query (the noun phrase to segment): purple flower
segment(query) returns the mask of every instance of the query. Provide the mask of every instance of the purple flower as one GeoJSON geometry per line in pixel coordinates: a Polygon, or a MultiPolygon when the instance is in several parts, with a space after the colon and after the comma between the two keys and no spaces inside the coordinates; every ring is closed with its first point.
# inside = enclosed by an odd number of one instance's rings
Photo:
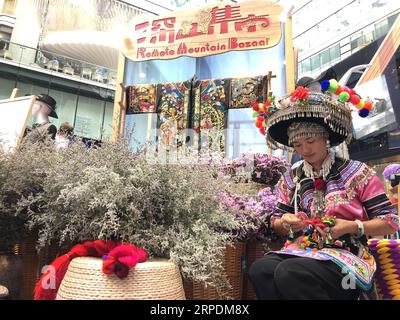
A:
{"type": "Polygon", "coordinates": [[[225,166],[225,172],[233,177],[241,178],[242,181],[247,181],[251,180],[255,182],[273,186],[278,182],[282,174],[285,172],[289,165],[285,160],[277,157],[263,154],[244,153],[225,166]]]}
{"type": "Polygon", "coordinates": [[[393,174],[399,173],[400,171],[400,164],[390,164],[385,168],[383,172],[383,176],[386,180],[390,180],[390,176],[393,174]]]}
{"type": "Polygon", "coordinates": [[[266,241],[267,237],[266,236],[267,231],[266,218],[273,214],[276,208],[277,202],[277,194],[267,187],[259,191],[256,197],[241,195],[230,194],[226,192],[219,192],[219,199],[223,205],[231,211],[235,218],[242,222],[243,227],[238,230],[233,230],[234,234],[239,240],[254,239],[262,241],[266,241]]]}

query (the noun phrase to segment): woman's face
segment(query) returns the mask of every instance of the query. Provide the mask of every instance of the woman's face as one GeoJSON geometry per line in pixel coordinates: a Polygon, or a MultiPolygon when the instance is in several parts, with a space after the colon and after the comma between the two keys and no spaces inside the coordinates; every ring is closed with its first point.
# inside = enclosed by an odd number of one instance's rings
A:
{"type": "Polygon", "coordinates": [[[322,137],[314,137],[310,138],[304,138],[296,141],[292,144],[296,152],[301,155],[303,159],[312,165],[315,164],[321,164],[327,156],[327,140],[322,137]]]}

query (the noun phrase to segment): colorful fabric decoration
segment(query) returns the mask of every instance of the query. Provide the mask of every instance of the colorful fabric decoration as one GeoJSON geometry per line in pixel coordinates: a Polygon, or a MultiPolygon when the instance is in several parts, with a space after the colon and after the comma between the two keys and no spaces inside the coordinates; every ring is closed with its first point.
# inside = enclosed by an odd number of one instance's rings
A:
{"type": "Polygon", "coordinates": [[[366,251],[362,251],[360,258],[347,250],[335,248],[327,248],[327,247],[320,250],[313,250],[296,249],[277,251],[271,251],[268,253],[275,253],[291,255],[302,257],[306,257],[318,260],[329,260],[335,263],[343,270],[344,274],[349,274],[355,281],[359,288],[363,290],[367,290],[371,289],[373,283],[373,279],[376,269],[375,258],[366,251]]]}
{"type": "Polygon", "coordinates": [[[327,227],[333,227],[336,221],[335,217],[309,218],[304,212],[300,212],[296,215],[298,215],[308,227],[303,237],[299,237],[299,238],[295,240],[293,231],[289,230],[288,240],[287,240],[282,249],[283,250],[291,246],[296,242],[296,246],[304,250],[311,250],[315,251],[324,247],[329,248],[337,248],[344,249],[349,251],[350,249],[347,244],[345,240],[333,240],[328,233],[327,240],[323,241],[316,227],[323,229],[327,227]]]}
{"type": "Polygon", "coordinates": [[[262,100],[264,89],[263,83],[267,83],[264,80],[265,77],[259,76],[258,77],[246,78],[237,78],[231,79],[231,83],[230,87],[231,93],[231,99],[229,104],[229,108],[247,108],[251,107],[254,103],[259,102],[260,98],[262,100]]]}
{"type": "Polygon", "coordinates": [[[353,106],[359,110],[358,112],[359,116],[364,118],[368,116],[373,106],[372,101],[365,101],[357,94],[355,90],[347,87],[347,86],[343,87],[336,82],[335,78],[330,80],[326,80],[321,82],[321,91],[326,92],[326,91],[335,95],[338,96],[338,100],[344,103],[347,102],[351,103],[353,106]]]}
{"type": "Polygon", "coordinates": [[[143,84],[139,85],[127,86],[127,107],[126,114],[143,113],[151,112],[156,112],[156,85],[152,84],[143,84]]]}
{"type": "MultiPolygon", "coordinates": [[[[199,141],[200,145],[207,144],[211,145],[216,142],[213,139],[220,134],[222,134],[226,124],[226,118],[227,108],[229,81],[223,80],[203,80],[197,82],[193,85],[194,111],[192,119],[193,123],[193,129],[198,135],[195,140],[199,141]]],[[[225,142],[223,136],[218,136],[218,144],[223,151],[225,142]]]]}
{"type": "Polygon", "coordinates": [[[361,256],[357,256],[351,253],[350,244],[344,239],[333,239],[328,232],[326,239],[323,239],[319,233],[317,227],[323,229],[333,227],[336,221],[335,217],[309,218],[303,211],[296,214],[309,226],[304,235],[295,239],[293,231],[289,229],[287,241],[281,249],[280,254],[287,254],[304,257],[308,257],[320,260],[330,260],[339,266],[348,273],[352,274],[360,288],[367,290],[371,289],[373,276],[376,269],[376,265],[372,256],[362,248],[361,256]]]}
{"type": "Polygon", "coordinates": [[[158,89],[160,99],[158,107],[159,113],[158,123],[161,133],[160,146],[168,149],[170,146],[174,145],[178,147],[183,145],[185,141],[185,137],[182,135],[182,131],[188,127],[190,95],[191,87],[191,81],[185,82],[171,83],[160,85],[158,89]]]}
{"type": "Polygon", "coordinates": [[[34,300],[55,300],[60,285],[67,271],[69,264],[74,258],[83,256],[102,257],[103,259],[103,266],[102,271],[107,275],[114,273],[121,279],[127,277],[130,269],[134,267],[138,263],[145,262],[148,257],[148,253],[143,249],[139,248],[132,244],[124,244],[120,242],[112,241],[105,241],[98,240],[90,242],[86,242],[82,244],[75,245],[68,253],[55,259],[52,263],[50,268],[43,275],[37,284],[34,291],[34,300]],[[53,268],[55,271],[55,288],[51,288],[46,282],[53,268]]]}
{"type": "Polygon", "coordinates": [[[400,240],[396,239],[371,239],[368,243],[373,255],[377,262],[376,280],[377,288],[382,299],[400,300],[400,240]]]}

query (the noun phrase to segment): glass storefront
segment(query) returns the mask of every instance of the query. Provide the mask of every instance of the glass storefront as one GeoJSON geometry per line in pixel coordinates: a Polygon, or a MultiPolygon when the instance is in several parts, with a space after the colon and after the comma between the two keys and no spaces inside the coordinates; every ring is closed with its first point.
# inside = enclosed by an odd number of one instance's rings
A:
{"type": "Polygon", "coordinates": [[[111,87],[103,86],[82,82],[53,75],[52,73],[46,73],[34,70],[27,69],[19,66],[0,62],[0,99],[6,99],[10,97],[12,91],[15,87],[19,89],[19,96],[30,94],[36,94],[45,93],[54,97],[57,102],[57,107],[58,119],[51,119],[52,123],[58,127],[64,122],[68,122],[75,127],[75,134],[82,137],[99,140],[103,140],[112,134],[112,121],[114,96],[115,90],[111,87]]]}

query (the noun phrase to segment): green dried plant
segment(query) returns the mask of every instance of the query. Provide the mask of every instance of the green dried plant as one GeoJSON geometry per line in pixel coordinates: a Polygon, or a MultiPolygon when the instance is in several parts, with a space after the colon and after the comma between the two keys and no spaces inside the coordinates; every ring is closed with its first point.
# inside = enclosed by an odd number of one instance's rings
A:
{"type": "MultiPolygon", "coordinates": [[[[104,142],[100,148],[88,148],[77,142],[65,149],[56,149],[52,143],[27,144],[19,151],[6,155],[2,154],[1,168],[7,167],[6,174],[0,174],[2,184],[0,188],[0,226],[10,217],[18,219],[38,235],[38,249],[55,240],[62,245],[97,239],[116,239],[133,243],[146,249],[153,256],[171,258],[178,263],[184,277],[214,285],[219,289],[226,288],[227,282],[222,265],[224,248],[235,239],[229,231],[243,227],[227,209],[223,208],[217,196],[219,191],[230,188],[230,181],[219,175],[222,158],[218,153],[209,154],[186,150],[181,153],[178,163],[170,161],[163,163],[157,155],[143,151],[133,153],[124,142],[115,144],[104,142]]],[[[26,232],[24,225],[20,225],[19,236],[26,232]]]]}

